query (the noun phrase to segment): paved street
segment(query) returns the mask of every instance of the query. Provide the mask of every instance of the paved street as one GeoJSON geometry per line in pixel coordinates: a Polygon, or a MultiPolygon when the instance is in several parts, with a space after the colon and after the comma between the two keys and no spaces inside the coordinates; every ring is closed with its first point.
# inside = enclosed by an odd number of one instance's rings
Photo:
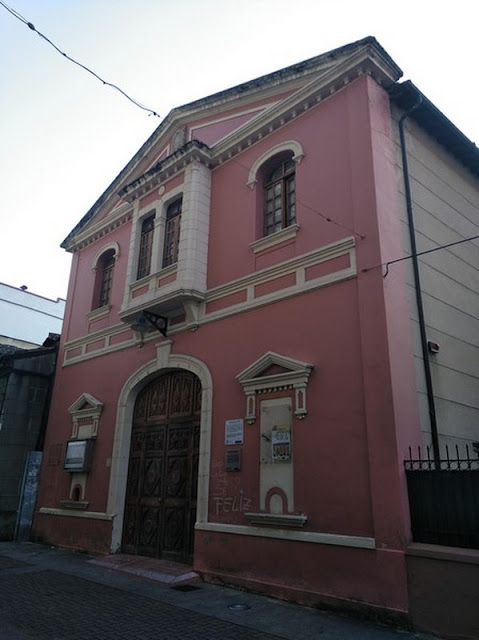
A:
{"type": "Polygon", "coordinates": [[[0,640],[198,640],[234,640],[238,639],[263,640],[287,639],[292,640],[343,640],[347,638],[362,640],[425,640],[431,636],[400,631],[338,615],[285,603],[268,598],[231,589],[200,583],[178,590],[138,577],[91,564],[89,556],[64,551],[40,545],[0,542],[0,640]],[[246,604],[245,610],[236,606],[246,604]]]}

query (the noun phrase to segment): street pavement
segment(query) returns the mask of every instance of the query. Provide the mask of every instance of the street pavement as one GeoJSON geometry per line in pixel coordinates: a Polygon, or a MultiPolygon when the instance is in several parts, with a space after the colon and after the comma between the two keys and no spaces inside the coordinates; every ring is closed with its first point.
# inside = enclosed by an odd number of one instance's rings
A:
{"type": "Polygon", "coordinates": [[[255,594],[200,582],[174,588],[134,575],[109,569],[92,563],[92,556],[30,543],[0,542],[0,640],[259,640],[434,640],[433,636],[399,630],[326,611],[299,606],[255,594]]]}

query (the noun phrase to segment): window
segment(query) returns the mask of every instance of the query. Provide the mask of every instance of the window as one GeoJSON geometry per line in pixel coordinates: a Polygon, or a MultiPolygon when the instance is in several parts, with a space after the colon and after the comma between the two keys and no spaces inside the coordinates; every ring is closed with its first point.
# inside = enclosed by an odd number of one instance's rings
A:
{"type": "Polygon", "coordinates": [[[101,265],[102,269],[99,299],[99,308],[108,305],[110,301],[115,261],[115,255],[113,250],[109,250],[104,255],[101,265]]]}
{"type": "Polygon", "coordinates": [[[295,223],[295,163],[293,159],[289,158],[275,165],[266,175],[264,182],[264,235],[268,236],[295,223]]]}
{"type": "Polygon", "coordinates": [[[141,230],[139,250],[137,274],[137,279],[140,279],[150,274],[153,242],[154,227],[155,213],[145,218],[142,223],[141,230]]]}
{"type": "Polygon", "coordinates": [[[179,198],[168,206],[166,214],[166,220],[164,246],[163,257],[163,268],[176,263],[178,260],[179,238],[182,207],[182,198],[179,198]]]}
{"type": "Polygon", "coordinates": [[[110,303],[115,262],[116,258],[114,249],[109,249],[102,254],[97,261],[96,266],[96,273],[93,306],[94,309],[108,306],[110,303]]]}

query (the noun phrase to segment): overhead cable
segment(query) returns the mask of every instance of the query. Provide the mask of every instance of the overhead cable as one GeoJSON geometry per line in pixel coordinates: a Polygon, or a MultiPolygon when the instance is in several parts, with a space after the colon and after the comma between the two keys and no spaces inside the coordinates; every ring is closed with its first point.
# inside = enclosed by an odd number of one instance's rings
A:
{"type": "Polygon", "coordinates": [[[376,266],[361,269],[361,273],[366,273],[374,269],[385,266],[386,270],[383,276],[384,278],[388,275],[389,271],[389,266],[393,264],[424,255],[428,254],[451,247],[457,245],[479,239],[479,235],[470,237],[461,239],[461,240],[450,243],[436,247],[432,249],[427,250],[413,254],[375,265],[376,266]]]}
{"type": "Polygon", "coordinates": [[[36,29],[35,26],[15,10],[10,7],[0,0],[0,4],[16,18],[22,22],[54,48],[59,53],[68,60],[92,75],[104,85],[115,89],[136,106],[154,116],[160,117],[158,113],[142,104],[130,96],[122,89],[116,85],[105,80],[92,70],[86,66],[72,58],[68,54],[64,52],[47,37],[36,29]]]}

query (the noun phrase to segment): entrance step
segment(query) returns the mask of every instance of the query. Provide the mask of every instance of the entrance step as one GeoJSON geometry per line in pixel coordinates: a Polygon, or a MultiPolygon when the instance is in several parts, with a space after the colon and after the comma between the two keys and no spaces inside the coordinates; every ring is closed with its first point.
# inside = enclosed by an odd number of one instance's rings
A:
{"type": "Polygon", "coordinates": [[[128,554],[114,554],[107,557],[91,559],[89,563],[113,570],[127,573],[158,582],[165,586],[172,587],[176,587],[201,581],[200,576],[193,570],[191,566],[166,560],[139,556],[128,554]]]}

